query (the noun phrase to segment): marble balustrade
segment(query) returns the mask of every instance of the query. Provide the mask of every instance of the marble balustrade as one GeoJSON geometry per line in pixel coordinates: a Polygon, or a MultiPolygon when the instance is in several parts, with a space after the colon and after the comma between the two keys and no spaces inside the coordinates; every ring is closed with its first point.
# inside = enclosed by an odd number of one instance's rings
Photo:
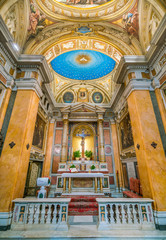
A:
{"type": "Polygon", "coordinates": [[[67,222],[68,216],[68,203],[70,202],[70,198],[60,198],[56,199],[52,198],[41,199],[33,198],[27,198],[21,199],[22,198],[13,200],[15,204],[12,221],[11,229],[14,230],[44,230],[48,229],[53,230],[68,230],[68,226],[67,222]]]}
{"type": "MultiPolygon", "coordinates": [[[[67,221],[68,217],[68,203],[70,202],[70,198],[60,198],[56,199],[52,198],[40,199],[30,199],[27,198],[23,199],[16,199],[13,201],[15,204],[12,221],[11,229],[14,230],[61,230],[68,230],[68,225],[67,221]]],[[[97,200],[99,207],[98,230],[128,229],[134,230],[154,230],[155,228],[153,215],[152,204],[153,200],[144,198],[140,199],[111,198],[97,198],[97,200]]]]}
{"type": "Polygon", "coordinates": [[[101,230],[122,229],[144,229],[148,230],[151,229],[155,229],[153,214],[152,205],[153,200],[144,198],[142,199],[134,199],[128,198],[130,199],[118,198],[119,199],[113,198],[98,198],[96,199],[99,205],[99,220],[98,229],[101,230]]]}

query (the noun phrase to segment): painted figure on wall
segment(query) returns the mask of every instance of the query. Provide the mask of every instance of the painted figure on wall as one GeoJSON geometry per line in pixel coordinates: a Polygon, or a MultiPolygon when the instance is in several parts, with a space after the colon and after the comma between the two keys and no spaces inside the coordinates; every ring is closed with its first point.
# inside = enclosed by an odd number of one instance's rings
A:
{"type": "Polygon", "coordinates": [[[128,33],[128,34],[133,36],[137,38],[138,38],[139,28],[139,15],[137,11],[133,12],[135,13],[128,12],[130,13],[123,15],[123,22],[124,26],[128,33]]]}
{"type": "Polygon", "coordinates": [[[29,25],[28,31],[29,35],[28,39],[29,39],[36,36],[38,33],[39,32],[44,28],[46,24],[45,22],[45,18],[46,18],[44,14],[40,13],[40,12],[35,6],[33,1],[31,1],[30,8],[29,25]]]}
{"type": "Polygon", "coordinates": [[[42,118],[38,115],[37,114],[37,118],[36,121],[34,134],[33,139],[33,146],[37,147],[41,149],[43,149],[44,138],[45,126],[46,124],[42,118]]]}
{"type": "Polygon", "coordinates": [[[129,112],[123,119],[120,123],[119,128],[120,126],[120,135],[122,150],[126,149],[134,145],[133,137],[132,133],[132,129],[130,119],[129,112]]]}

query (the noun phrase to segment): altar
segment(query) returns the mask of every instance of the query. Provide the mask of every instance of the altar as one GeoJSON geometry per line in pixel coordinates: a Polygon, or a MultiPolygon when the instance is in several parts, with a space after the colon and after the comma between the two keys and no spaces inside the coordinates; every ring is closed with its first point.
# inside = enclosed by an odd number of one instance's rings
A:
{"type": "Polygon", "coordinates": [[[98,187],[100,190],[100,192],[103,192],[103,184],[104,174],[102,173],[64,173],[60,176],[62,177],[63,185],[63,192],[65,193],[68,191],[70,194],[72,191],[72,186],[74,186],[74,188],[83,188],[88,190],[89,188],[93,188],[95,193],[97,193],[98,187]],[[68,188],[67,190],[67,185],[66,183],[68,179],[68,188]]]}

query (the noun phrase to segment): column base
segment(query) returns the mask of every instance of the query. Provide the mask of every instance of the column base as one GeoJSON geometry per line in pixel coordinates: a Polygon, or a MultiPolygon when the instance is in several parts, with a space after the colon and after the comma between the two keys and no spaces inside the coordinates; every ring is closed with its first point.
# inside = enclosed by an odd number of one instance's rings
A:
{"type": "Polygon", "coordinates": [[[102,223],[101,221],[98,225],[97,229],[101,231],[108,230],[110,230],[110,224],[107,223],[103,221],[102,223]]]}
{"type": "Polygon", "coordinates": [[[154,210],[154,219],[156,227],[156,229],[162,230],[166,230],[166,211],[158,211],[154,210]]]}
{"type": "Polygon", "coordinates": [[[5,231],[10,229],[11,225],[12,216],[13,212],[0,212],[0,231],[5,231]]]}
{"type": "Polygon", "coordinates": [[[68,231],[69,228],[67,223],[66,222],[62,222],[57,226],[56,230],[61,231],[68,231]]]}

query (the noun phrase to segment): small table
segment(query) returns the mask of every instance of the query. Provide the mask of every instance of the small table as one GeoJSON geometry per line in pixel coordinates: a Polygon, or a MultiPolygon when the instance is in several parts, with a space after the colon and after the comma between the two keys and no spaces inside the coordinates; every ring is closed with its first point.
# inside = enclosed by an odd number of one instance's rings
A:
{"type": "Polygon", "coordinates": [[[104,174],[100,173],[63,173],[62,176],[63,180],[64,178],[63,183],[63,191],[66,192],[66,178],[69,178],[69,194],[71,191],[71,179],[74,178],[94,178],[95,180],[95,193],[97,193],[97,178],[101,179],[100,180],[100,192],[104,192],[103,191],[102,179],[104,178],[104,174]]]}

